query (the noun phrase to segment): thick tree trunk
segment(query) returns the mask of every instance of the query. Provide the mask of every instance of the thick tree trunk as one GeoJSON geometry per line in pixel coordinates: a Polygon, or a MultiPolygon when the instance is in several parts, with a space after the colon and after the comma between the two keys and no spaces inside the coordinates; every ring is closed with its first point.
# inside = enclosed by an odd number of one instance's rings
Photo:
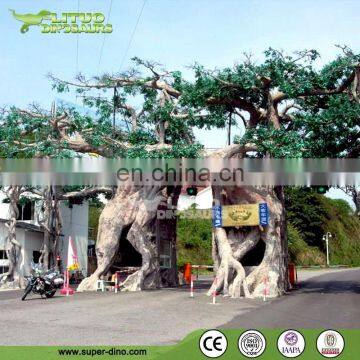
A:
{"type": "Polygon", "coordinates": [[[169,199],[166,188],[146,186],[139,187],[133,186],[124,186],[118,188],[117,192],[113,199],[108,202],[101,214],[99,221],[99,227],[96,248],[97,262],[98,266],[95,272],[89,277],[83,280],[79,286],[78,291],[84,291],[95,290],[97,281],[102,275],[106,274],[111,266],[118,251],[122,235],[127,231],[127,239],[142,258],[142,265],[140,269],[128,277],[123,284],[122,291],[135,291],[145,289],[158,288],[161,284],[157,247],[155,232],[157,212],[160,204],[166,204],[169,199]]]}
{"type": "Polygon", "coordinates": [[[40,218],[40,213],[38,218],[38,222],[43,230],[44,234],[43,244],[39,261],[42,265],[45,270],[49,269],[51,261],[50,256],[54,255],[52,254],[53,241],[52,225],[53,217],[53,200],[52,196],[53,194],[52,187],[46,187],[43,193],[44,198],[43,203],[43,211],[42,218],[40,218]]]}
{"type": "Polygon", "coordinates": [[[222,205],[267,202],[269,210],[269,224],[264,228],[260,227],[242,228],[214,228],[214,250],[213,255],[216,271],[216,277],[208,293],[209,296],[215,291],[222,291],[225,296],[240,297],[243,293],[244,297],[262,297],[264,292],[265,280],[269,298],[283,294],[287,288],[287,247],[285,219],[282,198],[282,189],[257,188],[249,187],[213,187],[213,194],[215,201],[222,205]],[[259,240],[263,240],[266,246],[264,256],[260,264],[246,277],[241,261],[245,254],[256,246],[259,240]]]}
{"type": "Polygon", "coordinates": [[[53,202],[53,223],[54,237],[52,253],[53,255],[53,262],[56,270],[60,271],[59,266],[57,259],[57,257],[59,254],[59,244],[61,235],[62,227],[62,222],[61,213],[59,205],[59,201],[55,196],[55,200],[53,202]]]}
{"type": "Polygon", "coordinates": [[[6,192],[7,195],[10,201],[9,208],[9,219],[6,224],[8,231],[8,235],[6,241],[6,253],[8,258],[9,264],[9,269],[7,273],[3,274],[0,279],[0,284],[6,284],[12,287],[18,287],[22,288],[24,285],[24,279],[20,272],[21,252],[21,247],[20,243],[16,240],[16,227],[17,219],[19,216],[18,202],[21,194],[21,187],[17,186],[11,186],[6,192]]]}

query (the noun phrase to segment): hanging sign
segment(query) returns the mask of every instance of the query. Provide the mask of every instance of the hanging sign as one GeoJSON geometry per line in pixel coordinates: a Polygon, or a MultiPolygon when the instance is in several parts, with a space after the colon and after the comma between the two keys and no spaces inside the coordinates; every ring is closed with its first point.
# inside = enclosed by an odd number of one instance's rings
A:
{"type": "Polygon", "coordinates": [[[216,227],[248,226],[268,225],[268,208],[267,203],[260,203],[256,204],[245,204],[237,205],[221,206],[217,206],[213,207],[213,226],[216,227]]]}

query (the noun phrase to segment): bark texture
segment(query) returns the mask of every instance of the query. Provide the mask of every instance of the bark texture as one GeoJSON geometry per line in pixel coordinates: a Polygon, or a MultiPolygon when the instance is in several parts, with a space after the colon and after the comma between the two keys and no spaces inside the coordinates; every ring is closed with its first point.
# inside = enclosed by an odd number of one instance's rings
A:
{"type": "Polygon", "coordinates": [[[1,275],[0,280],[0,285],[5,285],[5,284],[9,287],[18,287],[22,288],[24,285],[24,279],[21,274],[20,270],[21,256],[21,251],[22,247],[20,243],[16,240],[16,229],[17,219],[19,216],[18,202],[23,191],[22,187],[18,186],[10,186],[5,192],[10,202],[9,205],[9,219],[5,224],[8,230],[8,235],[5,242],[5,248],[7,256],[9,263],[9,268],[8,272],[1,275]]]}
{"type": "Polygon", "coordinates": [[[221,292],[226,296],[237,297],[243,295],[247,297],[262,297],[266,286],[267,296],[272,297],[279,296],[287,290],[287,263],[286,230],[284,212],[284,207],[282,199],[282,189],[268,188],[234,187],[213,187],[213,197],[218,204],[226,205],[267,202],[269,210],[269,224],[265,227],[215,228],[213,235],[213,253],[216,275],[215,279],[208,293],[210,296],[214,291],[221,292]],[[246,253],[255,247],[261,239],[265,244],[265,252],[261,263],[251,273],[246,276],[245,269],[240,262],[246,253]]]}
{"type": "Polygon", "coordinates": [[[39,260],[42,264],[44,269],[48,269],[51,267],[57,268],[56,256],[58,255],[58,247],[62,226],[61,214],[59,206],[59,202],[56,186],[47,186],[41,194],[42,198],[42,211],[38,213],[37,220],[40,226],[44,232],[44,236],[40,259],[39,260]]]}
{"type": "MultiPolygon", "coordinates": [[[[174,200],[174,194],[169,194],[168,189],[160,186],[123,186],[119,187],[113,199],[108,202],[101,214],[99,221],[99,227],[96,248],[97,263],[98,265],[96,271],[79,285],[78,291],[88,291],[95,290],[97,280],[103,275],[107,273],[118,251],[121,238],[123,233],[127,232],[126,238],[134,248],[142,256],[142,265],[140,269],[131,275],[125,280],[121,289],[123,291],[134,291],[157,288],[161,286],[161,280],[156,238],[155,234],[157,217],[157,211],[160,205],[170,203],[174,200]]],[[[177,282],[177,278],[172,281],[177,282]]]]}

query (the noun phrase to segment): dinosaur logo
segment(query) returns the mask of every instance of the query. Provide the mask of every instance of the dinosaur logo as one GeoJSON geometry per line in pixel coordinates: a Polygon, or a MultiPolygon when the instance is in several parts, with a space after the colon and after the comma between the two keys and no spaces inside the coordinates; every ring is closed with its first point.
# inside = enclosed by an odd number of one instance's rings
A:
{"type": "Polygon", "coordinates": [[[19,14],[14,11],[16,10],[9,9],[15,19],[24,23],[20,28],[20,32],[24,34],[25,33],[29,31],[29,27],[35,25],[39,25],[41,24],[43,20],[50,20],[51,12],[47,10],[42,10],[37,14],[19,14]]]}
{"type": "Polygon", "coordinates": [[[35,14],[18,14],[15,10],[9,9],[15,19],[23,23],[19,31],[23,34],[29,31],[30,26],[38,26],[42,34],[57,34],[61,33],[70,34],[74,34],[85,33],[92,34],[111,33],[113,30],[111,24],[105,22],[105,18],[104,14],[97,12],[92,13],[90,12],[85,13],[81,12],[64,12],[59,14],[46,10],[42,10],[35,14]]]}

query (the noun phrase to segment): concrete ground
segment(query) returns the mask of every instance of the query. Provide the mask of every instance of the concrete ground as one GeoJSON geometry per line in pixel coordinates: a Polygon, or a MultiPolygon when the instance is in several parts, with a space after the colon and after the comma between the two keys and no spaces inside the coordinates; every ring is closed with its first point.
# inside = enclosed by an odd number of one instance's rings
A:
{"type": "Polygon", "coordinates": [[[190,298],[188,288],[170,289],[132,293],[79,293],[69,297],[56,296],[52,299],[44,299],[32,294],[27,301],[20,301],[21,292],[17,291],[0,292],[0,304],[1,320],[6,326],[6,337],[0,337],[0,345],[160,345],[177,343],[191,331],[201,328],[228,327],[263,327],[277,325],[270,318],[283,318],[289,321],[293,327],[297,327],[296,319],[306,307],[312,308],[312,301],[316,301],[316,321],[308,324],[319,326],[333,313],[342,313],[342,317],[338,315],[339,327],[346,324],[340,321],[344,316],[350,325],[360,319],[359,308],[355,303],[359,298],[359,288],[360,270],[343,270],[329,271],[317,270],[312,273],[305,270],[299,273],[299,279],[305,279],[300,290],[293,291],[290,295],[264,303],[262,300],[225,298],[217,296],[217,305],[211,305],[211,299],[205,295],[211,279],[203,278],[195,284],[195,298],[190,298]],[[325,283],[318,279],[325,277],[335,277],[336,281],[336,294],[331,293],[331,284],[327,293],[320,295],[325,283]],[[306,293],[312,297],[307,300],[306,293]],[[336,297],[329,300],[329,296],[336,297]]]}

